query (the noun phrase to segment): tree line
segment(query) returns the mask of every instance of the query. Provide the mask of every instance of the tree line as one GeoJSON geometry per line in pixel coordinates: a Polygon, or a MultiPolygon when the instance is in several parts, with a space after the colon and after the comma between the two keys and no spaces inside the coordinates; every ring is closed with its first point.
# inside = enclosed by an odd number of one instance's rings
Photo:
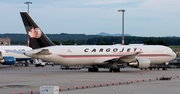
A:
{"type": "MultiPolygon", "coordinates": [[[[121,44],[121,36],[106,36],[94,35],[76,34],[70,34],[62,33],[60,34],[47,34],[47,35],[55,44],[60,45],[108,45],[117,44],[121,44]]],[[[129,36],[125,36],[125,44],[138,44],[155,45],[167,45],[165,46],[174,45],[180,45],[180,37],[145,37],[129,36]]],[[[0,38],[7,38],[7,37],[11,39],[11,44],[14,45],[23,45],[27,44],[27,40],[28,36],[25,34],[0,34],[0,38]]]]}

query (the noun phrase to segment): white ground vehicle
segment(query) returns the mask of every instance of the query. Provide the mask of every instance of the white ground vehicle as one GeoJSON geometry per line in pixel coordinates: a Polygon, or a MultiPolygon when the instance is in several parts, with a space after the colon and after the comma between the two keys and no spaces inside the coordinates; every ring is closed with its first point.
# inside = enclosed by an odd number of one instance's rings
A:
{"type": "Polygon", "coordinates": [[[35,66],[37,67],[42,66],[43,68],[46,64],[46,62],[45,62],[40,59],[34,59],[35,66]]]}

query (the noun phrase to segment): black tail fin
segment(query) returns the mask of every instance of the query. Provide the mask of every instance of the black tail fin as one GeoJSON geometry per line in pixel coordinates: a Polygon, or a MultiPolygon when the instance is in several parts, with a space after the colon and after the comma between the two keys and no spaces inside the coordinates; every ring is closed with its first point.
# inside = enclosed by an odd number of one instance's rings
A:
{"type": "Polygon", "coordinates": [[[56,45],[52,43],[50,39],[46,36],[38,26],[33,20],[27,13],[28,12],[20,12],[20,14],[22,18],[22,20],[24,24],[27,34],[29,37],[29,46],[34,49],[44,47],[56,45]]]}

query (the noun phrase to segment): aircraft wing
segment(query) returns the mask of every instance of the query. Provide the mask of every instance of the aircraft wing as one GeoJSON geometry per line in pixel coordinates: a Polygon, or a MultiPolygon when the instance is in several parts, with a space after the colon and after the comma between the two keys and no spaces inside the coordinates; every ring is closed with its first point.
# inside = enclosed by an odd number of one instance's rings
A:
{"type": "Polygon", "coordinates": [[[97,63],[99,63],[111,61],[116,62],[131,62],[135,60],[136,60],[136,56],[137,56],[143,52],[134,52],[136,53],[128,54],[123,56],[115,57],[103,58],[99,58],[94,61],[97,63]]]}
{"type": "Polygon", "coordinates": [[[137,56],[143,52],[135,52],[135,53],[123,56],[119,58],[120,61],[127,62],[131,62],[135,60],[136,60],[136,56],[137,56]]]}

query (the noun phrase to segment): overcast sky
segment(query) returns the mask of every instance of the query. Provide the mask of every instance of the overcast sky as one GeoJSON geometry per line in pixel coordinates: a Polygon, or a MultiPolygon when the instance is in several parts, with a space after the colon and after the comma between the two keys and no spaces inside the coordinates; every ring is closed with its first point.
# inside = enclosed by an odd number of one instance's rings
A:
{"type": "MultiPolygon", "coordinates": [[[[125,33],[136,36],[156,36],[154,37],[163,36],[180,36],[180,0],[28,0],[34,3],[30,5],[30,15],[43,31],[47,34],[57,34],[61,33],[80,34],[96,34],[102,32],[113,34],[120,33],[121,35],[122,29],[122,13],[117,11],[120,9],[125,9],[125,33]]],[[[27,6],[24,0],[0,0],[0,33],[25,33],[25,29],[22,22],[19,12],[27,12],[27,6]]]]}

